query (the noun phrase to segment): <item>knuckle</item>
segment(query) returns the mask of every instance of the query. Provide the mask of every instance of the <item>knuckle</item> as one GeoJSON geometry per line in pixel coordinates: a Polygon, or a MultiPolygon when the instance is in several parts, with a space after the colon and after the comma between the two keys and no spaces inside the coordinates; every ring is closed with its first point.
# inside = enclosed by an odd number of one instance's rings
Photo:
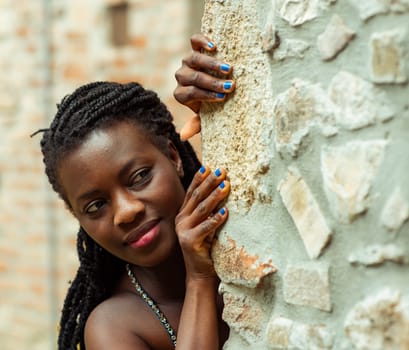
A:
{"type": "Polygon", "coordinates": [[[182,71],[183,70],[179,69],[175,72],[175,76],[174,74],[176,80],[179,82],[182,78],[182,71]]]}
{"type": "Polygon", "coordinates": [[[203,202],[202,202],[198,204],[197,209],[199,214],[205,214],[207,211],[207,205],[203,202]]]}
{"type": "Polygon", "coordinates": [[[202,38],[202,35],[197,33],[196,33],[192,35],[190,39],[191,44],[192,44],[198,41],[202,38]]]}
{"type": "Polygon", "coordinates": [[[200,224],[200,228],[203,233],[210,233],[214,231],[217,225],[216,224],[215,220],[212,218],[209,219],[204,221],[200,224]]]}
{"type": "Polygon", "coordinates": [[[193,190],[191,196],[194,199],[199,199],[200,197],[200,195],[201,193],[199,188],[197,188],[193,190]]]}
{"type": "Polygon", "coordinates": [[[201,65],[200,64],[200,54],[196,53],[198,52],[194,52],[191,54],[190,61],[193,66],[201,65]]]}
{"type": "Polygon", "coordinates": [[[184,100],[193,100],[195,96],[195,88],[193,86],[189,86],[186,90],[186,99],[184,100]]]}
{"type": "Polygon", "coordinates": [[[190,64],[192,57],[192,53],[191,53],[187,55],[185,55],[182,59],[182,65],[190,65],[190,64]]]}
{"type": "Polygon", "coordinates": [[[198,71],[194,71],[194,73],[192,75],[191,80],[193,84],[196,84],[200,82],[200,73],[198,71]]]}

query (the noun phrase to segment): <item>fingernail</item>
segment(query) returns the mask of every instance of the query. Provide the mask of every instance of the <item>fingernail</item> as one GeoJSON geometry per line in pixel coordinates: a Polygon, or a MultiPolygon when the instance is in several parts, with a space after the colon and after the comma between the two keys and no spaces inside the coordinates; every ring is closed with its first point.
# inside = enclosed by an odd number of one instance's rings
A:
{"type": "Polygon", "coordinates": [[[225,187],[225,182],[224,181],[220,183],[219,188],[223,190],[225,187]]]}
{"type": "Polygon", "coordinates": [[[201,166],[201,168],[199,170],[200,173],[203,174],[205,173],[206,169],[206,167],[205,166],[201,166]]]}
{"type": "Polygon", "coordinates": [[[208,48],[213,48],[214,46],[214,44],[212,42],[208,42],[207,44],[208,48]]]}
{"type": "Polygon", "coordinates": [[[222,99],[226,96],[225,95],[224,93],[217,93],[216,97],[217,95],[217,98],[222,99]]]}
{"type": "Polygon", "coordinates": [[[227,81],[223,84],[223,88],[226,90],[227,90],[231,89],[232,85],[232,82],[231,81],[227,81]]]}
{"type": "Polygon", "coordinates": [[[218,167],[215,171],[215,174],[217,177],[221,175],[221,171],[218,167]]]}
{"type": "Polygon", "coordinates": [[[225,72],[228,72],[230,69],[230,65],[226,63],[222,63],[224,64],[221,64],[220,69],[225,72]]]}
{"type": "Polygon", "coordinates": [[[219,214],[222,216],[224,216],[226,212],[225,208],[221,208],[219,211],[219,214]]]}

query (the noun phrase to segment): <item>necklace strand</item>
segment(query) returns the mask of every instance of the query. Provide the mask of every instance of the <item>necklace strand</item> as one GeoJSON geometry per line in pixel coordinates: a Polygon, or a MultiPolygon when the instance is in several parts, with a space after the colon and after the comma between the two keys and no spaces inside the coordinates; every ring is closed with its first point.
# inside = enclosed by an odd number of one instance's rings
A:
{"type": "Polygon", "coordinates": [[[129,277],[137,292],[159,320],[165,329],[169,336],[175,348],[176,346],[176,333],[171,326],[163,313],[158,306],[154,301],[143,288],[132,271],[129,264],[126,264],[127,273],[129,277]]]}

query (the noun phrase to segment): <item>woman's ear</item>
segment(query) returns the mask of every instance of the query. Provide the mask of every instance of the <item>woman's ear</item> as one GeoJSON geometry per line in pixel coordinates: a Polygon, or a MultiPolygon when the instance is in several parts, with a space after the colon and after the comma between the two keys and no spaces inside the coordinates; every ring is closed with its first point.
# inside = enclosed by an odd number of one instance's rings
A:
{"type": "Polygon", "coordinates": [[[180,156],[179,153],[176,148],[172,141],[169,140],[168,143],[169,153],[169,157],[171,161],[174,165],[177,172],[180,178],[183,178],[184,176],[183,164],[180,156]]]}

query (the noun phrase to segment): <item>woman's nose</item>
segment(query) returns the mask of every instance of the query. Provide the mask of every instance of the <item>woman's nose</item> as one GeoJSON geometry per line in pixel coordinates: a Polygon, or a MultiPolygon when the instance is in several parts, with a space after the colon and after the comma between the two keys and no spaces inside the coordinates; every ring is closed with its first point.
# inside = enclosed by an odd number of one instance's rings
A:
{"type": "Polygon", "coordinates": [[[130,223],[134,221],[137,216],[145,210],[145,204],[133,194],[126,191],[117,194],[115,200],[114,225],[118,226],[118,225],[130,223]]]}

